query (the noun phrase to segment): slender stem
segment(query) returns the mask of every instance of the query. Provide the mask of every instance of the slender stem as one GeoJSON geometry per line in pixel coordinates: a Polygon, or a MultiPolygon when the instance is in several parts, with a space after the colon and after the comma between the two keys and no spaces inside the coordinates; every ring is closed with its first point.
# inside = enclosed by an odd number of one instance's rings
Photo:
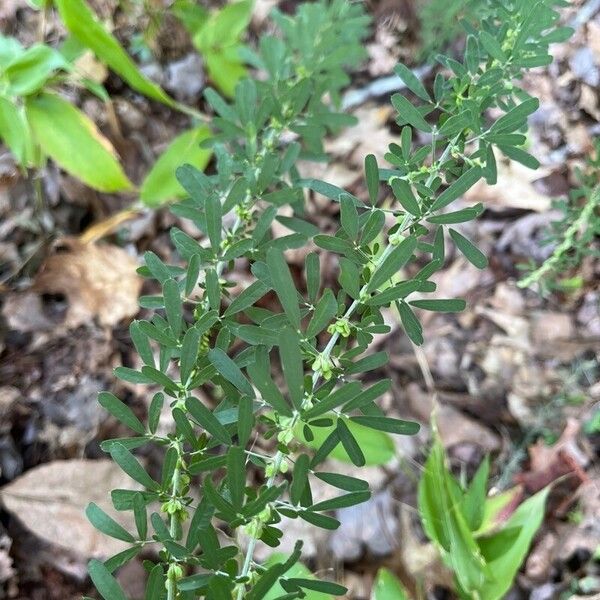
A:
{"type": "MultiPolygon", "coordinates": [[[[172,499],[176,499],[179,495],[181,475],[180,459],[178,458],[172,477],[171,496],[172,499]]],[[[178,593],[177,586],[177,582],[175,578],[168,576],[167,579],[167,600],[176,600],[178,593]]],[[[169,532],[172,538],[175,539],[177,535],[178,523],[179,516],[177,511],[170,514],[169,523],[169,532]]],[[[178,440],[177,447],[179,456],[181,451],[180,440],[178,440]]]]}

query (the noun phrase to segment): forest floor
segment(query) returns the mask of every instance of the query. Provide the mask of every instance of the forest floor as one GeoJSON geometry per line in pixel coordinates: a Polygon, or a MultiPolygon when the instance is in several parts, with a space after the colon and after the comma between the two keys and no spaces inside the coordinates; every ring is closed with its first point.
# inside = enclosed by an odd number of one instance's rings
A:
{"type": "MultiPolygon", "coordinates": [[[[589,165],[600,130],[600,2],[575,1],[562,17],[577,28],[572,40],[554,47],[555,63],[526,75],[525,87],[542,102],[533,118],[529,151],[543,163],[538,171],[500,162],[498,186],[476,185],[464,199],[482,201],[487,209],[466,231],[491,258],[488,268],[480,272],[458,255],[447,256],[445,268],[436,275],[439,297],[465,297],[469,308],[458,316],[436,315],[424,320],[425,344],[415,350],[390,310],[388,317],[393,331],[377,340],[392,358],[384,373],[395,383],[384,403],[389,411],[423,423],[420,436],[399,440],[394,461],[366,471],[375,495],[366,505],[340,511],[341,528],[326,536],[296,522],[289,522],[285,540],[304,539],[307,556],[315,570],[333,568],[354,599],[368,599],[374,575],[381,565],[393,570],[411,589],[421,584],[430,598],[450,598],[448,576],[418,526],[415,485],[428,448],[430,415],[435,405],[441,436],[454,468],[471,476],[484,455],[492,455],[492,483],[497,491],[518,484],[529,494],[555,481],[546,517],[510,594],[510,599],[600,598],[600,261],[588,256],[580,267],[563,275],[577,285],[543,294],[517,286],[522,262],[544,260],[550,249],[542,244],[545,231],[558,214],[551,201],[578,187],[578,169],[600,180],[589,165]]],[[[126,485],[118,468],[106,461],[98,443],[124,433],[94,400],[101,389],[114,391],[142,416],[150,399],[147,388],[116,382],[111,370],[118,365],[136,365],[127,325],[138,313],[137,298],[145,287],[134,271],[147,249],[176,263],[167,231],[175,224],[197,238],[201,235],[166,209],[152,210],[132,204],[132,196],[99,194],[49,165],[42,174],[43,203],[36,202],[32,181],[22,177],[7,152],[0,147],[0,485],[0,599],[69,600],[91,592],[85,561],[120,549],[86,523],[82,510],[91,499],[105,505],[109,489],[126,485]]],[[[100,74],[113,99],[113,115],[97,99],[81,93],[76,100],[116,146],[131,180],[138,181],[171,138],[189,124],[188,118],[132,93],[114,74],[100,74]]],[[[368,98],[349,108],[359,123],[327,142],[331,165],[304,164],[303,171],[361,195],[363,156],[373,152],[379,159],[398,134],[386,96],[368,98]]],[[[417,68],[422,62],[417,13],[411,2],[369,1],[374,21],[368,61],[353,77],[351,90],[358,91],[390,73],[398,60],[417,68]]],[[[181,66],[193,52],[181,26],[167,18],[155,32],[151,70],[169,77],[169,92],[202,110],[201,92],[181,66]]],[[[19,0],[0,1],[0,32],[29,42],[36,36],[38,15],[19,0]]],[[[112,0],[93,2],[104,19],[112,19],[122,40],[140,28],[112,0]]],[[[337,219],[337,208],[319,197],[307,197],[307,215],[324,231],[337,219]]],[[[141,598],[142,565],[135,561],[118,574],[130,598],[141,598]]],[[[266,9],[273,4],[292,11],[295,3],[258,1],[250,36],[265,28],[266,9]]],[[[47,39],[58,39],[63,32],[52,18],[47,25],[47,39]]],[[[290,253],[292,264],[302,265],[303,255],[290,253]]],[[[144,459],[156,467],[159,458],[150,452],[144,459]]],[[[334,469],[351,472],[350,466],[339,463],[334,469]]]]}

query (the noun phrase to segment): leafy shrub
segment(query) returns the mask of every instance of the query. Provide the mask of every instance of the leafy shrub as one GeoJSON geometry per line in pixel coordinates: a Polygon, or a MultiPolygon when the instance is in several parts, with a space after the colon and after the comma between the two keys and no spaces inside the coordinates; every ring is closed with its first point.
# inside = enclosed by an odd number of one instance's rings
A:
{"type": "MultiPolygon", "coordinates": [[[[113,490],[114,509],[134,512],[137,532],[130,534],[94,504],[88,510],[89,519],[103,532],[128,542],[131,547],[106,562],[91,561],[90,576],[106,600],[125,598],[111,572],[153,543],[159,550],[159,561],[145,563],[149,574],[146,597],[151,600],[185,598],[264,599],[277,584],[285,591],[281,598],[303,597],[306,590],[342,595],[343,586],[292,572],[301,554],[301,540],[291,556],[260,565],[253,558],[258,539],[276,548],[283,534],[278,525],[282,517],[302,519],[320,528],[335,529],[340,523],[328,512],[366,501],[370,495],[367,481],[319,469],[325,459],[339,449],[358,467],[368,462],[357,437],[363,432],[408,435],[418,432],[418,424],[385,416],[375,401],[392,386],[385,378],[363,388],[360,374],[381,368],[388,360],[385,352],[369,353],[374,334],[389,332],[381,308],[395,305],[410,340],[422,344],[422,327],[413,309],[452,312],[464,309],[463,299],[413,298],[436,291],[431,276],[444,265],[446,232],[470,262],[483,269],[487,258],[453,226],[474,219],[485,209],[480,205],[453,210],[451,204],[483,177],[492,185],[496,179],[493,147],[531,167],[538,163],[522,149],[528,117],[539,103],[514,83],[528,67],[548,63],[548,44],[570,33],[554,27],[558,16],[548,2],[515,1],[494,5],[498,11],[468,33],[464,62],[438,57],[447,74],[438,73],[431,93],[401,64],[396,71],[421,102],[416,107],[400,94],[391,97],[402,132],[385,157],[392,167],[380,169],[373,155],[365,157],[366,201],[321,180],[301,180],[295,163],[299,158],[323,160],[323,135],[354,121],[332,108],[348,78],[344,70],[362,59],[367,20],[360,5],[338,0],[301,5],[295,17],[274,14],[282,37],[263,36],[255,59],[268,75],[267,80],[242,79],[230,103],[212,89],[205,96],[215,112],[212,143],[217,160],[216,174],[209,176],[186,164],[176,174],[190,197],[172,209],[177,215],[191,220],[207,237],[204,246],[176,227],[170,235],[186,266],[168,265],[150,252],[140,273],[159,282],[162,294],[141,298],[141,305],[156,311],[151,319],[133,322],[130,333],[144,366],[139,369],[119,367],[115,374],[127,382],[159,386],[144,425],[120,399],[104,392],[99,401],[111,414],[133,430],[137,436],[104,442],[102,447],[144,490],[113,490]],[[289,268],[283,252],[309,243],[339,256],[339,289],[322,288],[319,254],[307,254],[302,279],[289,268]],[[303,188],[313,189],[340,205],[340,226],[334,235],[323,234],[303,216],[303,188]],[[165,452],[160,480],[153,479],[132,452],[147,443],[162,445],[165,452]],[[232,266],[243,257],[255,280],[238,294],[233,294],[232,266]],[[342,490],[343,494],[322,502],[312,500],[313,477],[342,490]],[[213,410],[191,394],[207,385],[221,401],[213,410]],[[173,432],[163,436],[156,429],[166,399],[173,422],[173,432]],[[390,208],[378,208],[382,180],[398,201],[390,208]],[[252,449],[257,436],[273,440],[276,450],[271,456],[252,449]],[[281,306],[281,313],[263,307],[262,299],[272,293],[281,306]],[[272,374],[272,360],[279,364],[286,391],[281,391],[272,374]],[[275,219],[291,232],[275,239],[270,232],[275,219]],[[248,470],[258,471],[263,484],[248,486],[248,470]],[[492,106],[503,114],[491,123],[486,115],[492,106]],[[292,217],[278,214],[288,204],[295,210],[292,217]],[[218,529],[229,535],[222,547],[218,529]],[[403,267],[413,274],[401,279],[403,267]]],[[[437,506],[427,513],[429,530],[439,538],[440,546],[468,568],[469,580],[457,579],[466,593],[484,584],[470,556],[453,552],[464,550],[463,540],[440,538],[435,526],[437,506]]],[[[452,486],[433,450],[426,486],[452,486]]]]}

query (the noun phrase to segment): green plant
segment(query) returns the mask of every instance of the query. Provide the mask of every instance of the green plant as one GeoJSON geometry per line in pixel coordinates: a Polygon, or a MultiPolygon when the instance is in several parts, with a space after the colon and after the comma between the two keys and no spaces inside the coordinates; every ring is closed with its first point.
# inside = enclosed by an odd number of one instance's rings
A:
{"type": "Polygon", "coordinates": [[[580,185],[569,193],[568,199],[555,201],[553,206],[563,214],[560,219],[552,223],[542,243],[554,246],[552,253],[542,264],[522,267],[530,272],[517,283],[521,287],[536,287],[544,294],[554,290],[567,290],[581,287],[584,283],[581,277],[564,277],[578,267],[586,256],[600,257],[600,247],[597,242],[600,235],[600,191],[599,180],[600,158],[600,140],[595,141],[595,156],[587,158],[585,169],[578,169],[575,175],[580,185]]]}
{"type": "Polygon", "coordinates": [[[454,572],[457,589],[461,597],[476,600],[499,600],[505,597],[527,553],[532,540],[543,520],[545,503],[548,492],[546,488],[523,502],[507,520],[502,521],[501,514],[513,497],[512,491],[495,498],[487,499],[487,483],[489,471],[489,461],[485,458],[469,485],[458,481],[448,469],[442,444],[436,436],[419,487],[419,510],[425,531],[430,540],[438,547],[443,561],[454,572]]]}
{"type": "Polygon", "coordinates": [[[108,140],[103,137],[89,118],[56,92],[56,88],[67,81],[86,86],[88,82],[78,74],[71,61],[58,51],[44,44],[36,44],[26,49],[15,38],[0,36],[0,137],[10,149],[18,165],[23,169],[30,167],[41,168],[49,155],[63,168],[91,186],[104,191],[114,191],[127,188],[131,186],[120,165],[115,152],[108,140]]]}
{"type": "MultiPolygon", "coordinates": [[[[209,176],[187,165],[178,169],[178,179],[191,197],[173,208],[175,213],[194,222],[207,238],[205,247],[177,228],[170,235],[186,266],[167,265],[151,252],[139,272],[160,282],[161,294],[141,298],[141,306],[156,310],[150,321],[134,321],[130,332],[144,366],[139,369],[119,367],[115,374],[125,381],[162,387],[151,402],[146,426],[117,397],[104,392],[100,404],[136,433],[136,437],[103,442],[103,447],[144,490],[114,490],[114,509],[134,512],[137,534],[128,532],[94,504],[87,515],[100,530],[130,543],[129,549],[105,562],[90,562],[91,577],[105,599],[120,600],[124,597],[111,573],[150,543],[161,549],[157,563],[146,562],[149,575],[147,599],[201,598],[259,600],[278,584],[286,593],[279,598],[303,597],[306,591],[341,595],[342,585],[290,573],[300,557],[300,542],[292,555],[261,566],[253,555],[258,540],[276,548],[283,533],[277,526],[282,516],[303,519],[316,526],[333,529],[340,523],[327,512],[369,499],[368,482],[318,468],[328,456],[342,447],[344,457],[360,467],[369,461],[356,437],[417,433],[419,424],[386,417],[375,402],[392,384],[384,379],[364,388],[357,377],[387,363],[386,352],[368,353],[374,334],[390,331],[381,314],[383,306],[396,305],[408,336],[419,345],[423,331],[413,309],[453,312],[465,308],[463,299],[411,299],[413,293],[434,293],[433,273],[443,265],[446,227],[474,219],[483,211],[482,205],[448,211],[448,207],[483,176],[492,184],[496,179],[493,146],[532,167],[536,161],[522,149],[527,118],[539,104],[513,83],[526,67],[546,62],[548,44],[555,38],[556,14],[547,3],[516,0],[498,7],[494,17],[469,34],[464,64],[441,56],[447,75],[436,76],[432,94],[401,64],[396,70],[423,104],[417,108],[399,93],[392,98],[402,130],[399,144],[391,144],[387,158],[392,168],[381,170],[372,154],[364,160],[368,202],[324,181],[300,179],[295,163],[298,157],[323,160],[322,136],[353,121],[324,102],[327,97],[335,102],[348,77],[343,68],[362,59],[366,20],[360,5],[338,0],[301,5],[295,18],[274,13],[283,38],[263,36],[254,60],[268,75],[267,80],[242,79],[230,104],[211,89],[205,95],[217,115],[213,121],[216,174],[209,176]],[[319,254],[308,253],[301,283],[286,262],[284,250],[304,247],[309,240],[322,249],[339,255],[339,289],[322,289],[319,254]],[[312,189],[339,204],[341,225],[334,235],[323,234],[304,217],[303,188],[312,189]],[[151,477],[131,451],[149,442],[165,448],[160,482],[151,477]],[[238,294],[232,294],[234,260],[242,258],[249,264],[254,281],[238,294]],[[322,502],[315,502],[310,491],[314,477],[346,493],[322,502]],[[157,434],[157,423],[167,396],[174,430],[166,436],[157,434]],[[391,209],[378,208],[381,180],[389,185],[397,201],[391,209]],[[211,391],[219,404],[212,410],[192,394],[198,387],[211,391]],[[271,353],[277,357],[286,393],[274,382],[271,353]],[[283,311],[267,309],[261,299],[273,292],[283,311]],[[254,449],[259,436],[275,445],[274,454],[254,449]],[[292,233],[274,238],[270,227],[275,219],[292,233]],[[247,485],[249,469],[259,471],[260,485],[247,485]],[[486,115],[491,106],[504,114],[491,124],[486,115]],[[431,137],[425,145],[415,143],[414,129],[431,137]],[[148,518],[147,507],[157,501],[161,507],[148,518]],[[279,214],[283,206],[292,206],[293,216],[279,214]],[[224,547],[216,530],[227,535],[224,547]]],[[[458,231],[449,228],[449,235],[469,260],[481,268],[487,263],[482,253],[458,231]]],[[[448,479],[436,472],[438,484],[448,479]]]]}
{"type": "Polygon", "coordinates": [[[399,580],[387,569],[382,568],[378,572],[373,585],[371,596],[371,600],[409,600],[409,596],[399,580]]]}

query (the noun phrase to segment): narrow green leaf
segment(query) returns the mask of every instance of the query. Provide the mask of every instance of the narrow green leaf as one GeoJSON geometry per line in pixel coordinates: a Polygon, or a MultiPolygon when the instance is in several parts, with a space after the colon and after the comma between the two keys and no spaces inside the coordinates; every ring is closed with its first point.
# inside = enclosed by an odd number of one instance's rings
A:
{"type": "Polygon", "coordinates": [[[464,173],[443,192],[440,195],[433,204],[430,209],[431,212],[435,212],[448,205],[461,196],[477,182],[483,175],[480,167],[475,166],[464,173]]]}
{"type": "Polygon", "coordinates": [[[372,590],[372,600],[409,600],[409,597],[399,580],[388,570],[382,567],[378,572],[372,590]]]}
{"type": "Polygon", "coordinates": [[[310,461],[309,455],[301,454],[296,459],[292,476],[292,482],[290,488],[290,498],[293,505],[298,505],[306,487],[308,484],[308,476],[310,461]]]}
{"type": "Polygon", "coordinates": [[[130,336],[138,353],[146,365],[155,366],[154,357],[149,341],[148,337],[140,328],[139,321],[135,320],[130,325],[129,330],[130,336]]]}
{"type": "Polygon", "coordinates": [[[288,266],[286,262],[282,251],[273,247],[267,253],[267,263],[275,291],[279,299],[288,318],[295,329],[299,329],[301,319],[297,296],[296,288],[288,266]]]}
{"type": "Polygon", "coordinates": [[[421,212],[420,206],[415,197],[410,186],[407,181],[396,177],[393,177],[390,182],[394,195],[404,209],[414,216],[420,216],[421,212]]]}
{"type": "Polygon", "coordinates": [[[316,336],[324,329],[325,329],[337,312],[338,306],[337,301],[333,293],[330,289],[326,289],[323,295],[317,304],[313,315],[306,330],[306,334],[308,338],[316,336]]]}
{"type": "Polygon", "coordinates": [[[121,468],[126,474],[146,488],[150,490],[155,490],[159,487],[156,481],[154,481],[130,451],[121,444],[116,443],[111,446],[110,453],[113,459],[121,468]]]}
{"type": "Polygon", "coordinates": [[[540,162],[535,157],[518,147],[502,145],[497,145],[501,152],[511,159],[529,168],[534,170],[539,168],[540,162]]]}
{"type": "Polygon", "coordinates": [[[246,476],[245,463],[245,454],[243,449],[238,446],[231,446],[227,453],[226,474],[227,472],[227,485],[230,493],[231,501],[236,510],[240,510],[243,504],[245,493],[245,480],[246,476]]]}
{"type": "Polygon", "coordinates": [[[344,194],[340,197],[341,215],[341,224],[342,228],[347,234],[350,239],[355,239],[358,237],[359,227],[358,214],[354,203],[348,194],[344,194]]]}
{"type": "Polygon", "coordinates": [[[398,309],[402,324],[406,333],[412,342],[417,345],[422,345],[424,340],[422,327],[420,323],[410,307],[404,302],[395,302],[398,309]]]}
{"type": "Polygon", "coordinates": [[[291,408],[271,378],[270,371],[270,363],[266,348],[259,348],[256,355],[256,360],[247,366],[248,373],[252,381],[259,391],[264,400],[277,412],[289,417],[293,414],[291,408]]]}
{"type": "Polygon", "coordinates": [[[205,210],[207,233],[213,250],[216,254],[219,249],[221,241],[222,215],[222,207],[219,198],[216,194],[208,194],[205,198],[204,206],[205,210]]]}
{"type": "Polygon", "coordinates": [[[190,327],[186,332],[183,339],[180,358],[180,370],[181,382],[185,385],[188,381],[196,364],[198,357],[199,346],[201,337],[201,333],[194,327],[190,327]]]}
{"type": "Polygon", "coordinates": [[[254,390],[242,373],[240,369],[234,361],[220,348],[214,348],[209,351],[208,356],[209,360],[221,375],[243,393],[254,398],[254,390]]]}
{"type": "Polygon", "coordinates": [[[424,299],[422,300],[415,300],[410,302],[411,305],[418,308],[430,311],[441,312],[462,312],[466,307],[466,302],[462,299],[424,299]]]}
{"type": "Polygon", "coordinates": [[[180,335],[182,327],[182,302],[179,287],[177,283],[174,279],[168,279],[163,284],[163,293],[165,305],[165,309],[168,323],[174,335],[178,337],[180,335]]]}
{"type": "Polygon", "coordinates": [[[381,265],[375,272],[371,278],[367,287],[367,292],[371,293],[379,288],[383,284],[387,282],[410,260],[417,245],[417,239],[413,235],[406,238],[395,247],[381,265]]]}
{"type": "Polygon", "coordinates": [[[195,397],[188,397],[186,401],[186,407],[193,418],[209,433],[217,440],[226,445],[231,445],[231,438],[228,432],[211,411],[195,397]]]}
{"type": "Polygon", "coordinates": [[[479,31],[479,39],[484,48],[488,53],[491,57],[497,60],[502,63],[506,61],[506,55],[502,48],[500,44],[495,37],[486,31],[479,31]]]}
{"type": "Polygon", "coordinates": [[[300,339],[297,333],[290,328],[286,328],[280,333],[279,340],[279,353],[284,375],[287,385],[290,398],[295,408],[299,410],[302,404],[304,393],[304,371],[302,355],[300,348],[300,339]]]}
{"type": "Polygon", "coordinates": [[[343,419],[339,418],[337,422],[336,430],[339,436],[339,438],[345,450],[353,464],[358,467],[366,465],[366,459],[361,449],[343,419]]]}
{"type": "Polygon", "coordinates": [[[77,39],[81,43],[92,50],[101,61],[105,63],[134,89],[151,98],[173,107],[176,103],[157,85],[143,75],[113,35],[109,33],[89,7],[84,0],[56,0],[55,4],[66,27],[77,39]]]}
{"type": "Polygon", "coordinates": [[[240,312],[253,305],[269,291],[269,288],[261,281],[255,281],[241,292],[231,303],[222,315],[225,317],[231,316],[240,312]]]}
{"type": "Polygon", "coordinates": [[[331,582],[321,580],[305,578],[289,578],[287,582],[302,588],[316,591],[321,593],[337,595],[340,596],[345,594],[348,590],[344,586],[331,582]]]}
{"type": "Polygon", "coordinates": [[[311,511],[319,512],[339,509],[353,506],[367,501],[371,495],[370,491],[365,491],[351,492],[347,494],[322,501],[310,507],[311,511]]]}
{"type": "Polygon", "coordinates": [[[343,490],[351,492],[357,492],[364,491],[369,489],[369,483],[366,481],[338,473],[316,472],[315,476],[326,483],[343,490]]]}
{"type": "Polygon", "coordinates": [[[136,527],[140,540],[145,540],[147,536],[148,526],[148,520],[147,515],[146,502],[142,493],[135,493],[133,497],[133,510],[136,527]]]}
{"type": "Polygon", "coordinates": [[[119,421],[140,435],[143,435],[147,432],[144,426],[129,407],[111,393],[105,392],[100,392],[98,396],[98,401],[100,405],[119,421]]]}
{"type": "Polygon", "coordinates": [[[420,425],[415,422],[406,421],[392,418],[376,416],[355,416],[350,417],[351,421],[370,428],[395,434],[404,435],[415,435],[420,429],[420,425]]]}
{"type": "Polygon", "coordinates": [[[408,68],[404,64],[400,63],[394,68],[394,71],[405,84],[410,91],[423,100],[427,102],[431,102],[431,99],[426,89],[418,77],[408,68]]]}
{"type": "Polygon", "coordinates": [[[536,98],[530,98],[516,106],[504,115],[494,122],[490,130],[493,133],[498,133],[502,132],[507,133],[517,130],[524,125],[528,116],[536,111],[539,107],[539,100],[536,98]]]}
{"type": "Polygon", "coordinates": [[[427,218],[427,221],[434,224],[456,224],[470,221],[475,219],[482,213],[484,209],[483,205],[479,204],[474,206],[456,211],[437,215],[427,218]]]}
{"type": "Polygon", "coordinates": [[[449,231],[451,237],[457,247],[469,262],[471,262],[476,268],[483,269],[487,267],[488,263],[487,257],[469,240],[454,229],[450,228],[449,231]]]}
{"type": "Polygon", "coordinates": [[[369,196],[370,201],[373,206],[377,203],[379,190],[379,169],[376,158],[373,154],[368,154],[365,159],[365,163],[364,167],[365,171],[365,175],[369,196]]]}
{"type": "Polygon", "coordinates": [[[107,514],[96,504],[92,502],[86,507],[86,515],[91,524],[97,529],[110,537],[129,543],[135,542],[135,538],[118,523],[107,514]]]}
{"type": "Polygon", "coordinates": [[[432,132],[432,128],[424,119],[420,111],[411,104],[403,95],[396,93],[391,98],[392,103],[399,114],[400,120],[405,121],[417,129],[424,132],[428,133],[432,132]]]}
{"type": "Polygon", "coordinates": [[[88,571],[93,582],[100,595],[106,600],[127,600],[126,596],[117,581],[102,562],[96,559],[92,559],[88,564],[88,571]]]}
{"type": "Polygon", "coordinates": [[[315,302],[319,292],[321,279],[320,274],[320,263],[319,254],[312,252],[306,256],[305,263],[305,276],[307,288],[308,299],[313,303],[315,302]]]}

